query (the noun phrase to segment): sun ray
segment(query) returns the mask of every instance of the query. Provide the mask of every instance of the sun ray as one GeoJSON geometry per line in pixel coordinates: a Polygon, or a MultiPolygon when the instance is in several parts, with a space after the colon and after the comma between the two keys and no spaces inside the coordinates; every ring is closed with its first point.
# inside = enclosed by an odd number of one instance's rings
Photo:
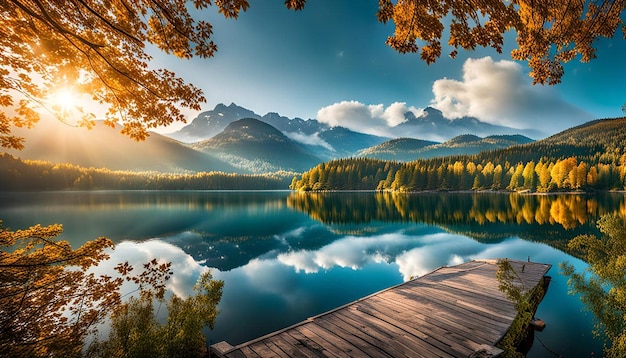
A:
{"type": "Polygon", "coordinates": [[[72,89],[67,87],[61,88],[51,95],[50,99],[53,110],[59,112],[63,115],[66,115],[75,110],[77,106],[78,96],[72,89]]]}

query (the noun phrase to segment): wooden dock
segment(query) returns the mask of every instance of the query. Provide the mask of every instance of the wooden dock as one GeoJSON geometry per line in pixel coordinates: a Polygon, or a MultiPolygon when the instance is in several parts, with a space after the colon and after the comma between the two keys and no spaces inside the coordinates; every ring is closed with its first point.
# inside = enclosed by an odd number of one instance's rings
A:
{"type": "MultiPolygon", "coordinates": [[[[502,352],[496,345],[506,334],[517,314],[513,304],[498,288],[496,260],[474,261],[451,267],[442,267],[421,277],[381,291],[289,327],[234,347],[226,342],[220,342],[211,346],[211,353],[221,357],[467,357],[474,355],[482,357],[497,356],[502,352]]],[[[552,265],[509,260],[521,281],[515,283],[528,290],[544,283],[544,276],[552,265]]]]}

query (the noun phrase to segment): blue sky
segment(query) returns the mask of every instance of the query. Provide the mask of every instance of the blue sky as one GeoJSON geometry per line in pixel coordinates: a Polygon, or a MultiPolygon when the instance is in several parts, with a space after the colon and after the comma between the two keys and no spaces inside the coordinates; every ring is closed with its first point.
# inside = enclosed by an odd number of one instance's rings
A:
{"type": "MultiPolygon", "coordinates": [[[[597,58],[586,64],[575,60],[566,65],[566,73],[561,84],[554,86],[532,85],[526,63],[511,61],[510,50],[515,46],[514,34],[507,35],[508,41],[502,55],[491,49],[479,49],[469,52],[460,50],[456,60],[444,56],[428,67],[416,54],[399,54],[385,45],[385,40],[394,30],[393,24],[381,24],[376,20],[377,1],[319,0],[308,2],[303,11],[295,12],[286,9],[281,1],[256,1],[236,20],[225,20],[214,8],[204,9],[198,17],[213,23],[218,52],[215,57],[208,59],[179,60],[168,56],[155,56],[154,66],[169,68],[203,90],[207,99],[204,110],[212,109],[218,103],[235,103],[262,115],[268,112],[276,112],[288,117],[312,118],[362,131],[396,124],[400,120],[397,114],[405,110],[419,111],[428,105],[442,110],[450,119],[465,115],[476,117],[486,122],[514,127],[539,129],[547,135],[593,119],[622,116],[621,106],[626,100],[626,43],[620,31],[614,39],[599,42],[597,58]]],[[[190,121],[198,113],[189,113],[190,121]]],[[[444,54],[451,52],[444,47],[444,54]]]]}

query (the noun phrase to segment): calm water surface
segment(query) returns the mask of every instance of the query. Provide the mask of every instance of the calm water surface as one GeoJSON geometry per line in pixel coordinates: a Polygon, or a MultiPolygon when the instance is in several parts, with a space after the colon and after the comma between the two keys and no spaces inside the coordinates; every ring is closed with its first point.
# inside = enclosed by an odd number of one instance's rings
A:
{"type": "Polygon", "coordinates": [[[208,342],[213,343],[225,340],[234,345],[282,328],[390,286],[429,272],[443,265],[452,265],[475,259],[505,257],[553,264],[551,286],[536,315],[548,323],[545,331],[537,333],[528,357],[555,357],[554,353],[569,357],[600,355],[602,344],[591,336],[592,317],[584,311],[579,299],[567,293],[566,278],[559,273],[558,264],[567,260],[582,271],[587,265],[567,252],[566,241],[581,233],[597,233],[595,223],[601,214],[621,212],[626,205],[623,195],[611,194],[595,195],[526,196],[502,194],[418,194],[344,193],[304,194],[288,192],[102,192],[0,193],[0,216],[6,228],[19,229],[36,224],[62,223],[64,228],[63,238],[76,247],[99,236],[107,236],[118,244],[109,262],[99,266],[100,271],[111,270],[115,263],[123,261],[140,264],[156,256],[172,262],[175,273],[169,287],[178,294],[188,294],[200,273],[208,267],[216,278],[226,281],[215,330],[206,331],[208,342]]]}

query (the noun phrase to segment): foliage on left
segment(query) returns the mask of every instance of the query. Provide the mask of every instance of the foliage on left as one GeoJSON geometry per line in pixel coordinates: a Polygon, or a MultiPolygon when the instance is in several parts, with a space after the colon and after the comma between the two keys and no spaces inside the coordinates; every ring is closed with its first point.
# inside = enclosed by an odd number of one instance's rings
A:
{"type": "Polygon", "coordinates": [[[62,226],[57,224],[48,226],[35,225],[25,230],[12,231],[0,226],[0,356],[76,356],[82,350],[83,340],[108,313],[111,308],[119,304],[121,299],[119,289],[124,280],[120,277],[98,276],[86,271],[108,257],[104,250],[114,245],[108,238],[101,237],[86,243],[74,251],[68,242],[55,239],[62,233],[62,226]]]}
{"type": "MultiPolygon", "coordinates": [[[[46,226],[36,225],[24,230],[12,231],[3,227],[0,220],[0,356],[56,357],[79,357],[86,354],[96,356],[103,351],[102,344],[94,346],[99,350],[85,351],[85,343],[90,334],[95,334],[99,325],[110,315],[115,325],[121,317],[137,316],[141,311],[132,305],[133,300],[140,300],[144,306],[152,306],[153,299],[164,302],[166,285],[172,274],[171,263],[153,260],[143,265],[139,272],[134,272],[134,267],[127,262],[117,264],[115,277],[107,275],[97,275],[89,269],[110,258],[106,251],[114,246],[112,240],[102,237],[87,242],[77,249],[72,249],[69,243],[58,239],[63,227],[57,224],[46,226]],[[120,290],[124,281],[136,285],[139,298],[124,301],[120,290]]],[[[168,306],[168,339],[159,338],[170,352],[176,348],[187,355],[199,352],[205,346],[202,331],[205,326],[212,327],[217,313],[216,307],[221,297],[222,281],[212,280],[211,274],[207,272],[201,276],[196,287],[196,295],[186,298],[173,295],[168,306]],[[182,345],[190,346],[197,347],[192,350],[181,349],[182,345]]],[[[115,351],[127,356],[130,348],[136,349],[142,346],[128,346],[124,349],[115,351]]]]}

